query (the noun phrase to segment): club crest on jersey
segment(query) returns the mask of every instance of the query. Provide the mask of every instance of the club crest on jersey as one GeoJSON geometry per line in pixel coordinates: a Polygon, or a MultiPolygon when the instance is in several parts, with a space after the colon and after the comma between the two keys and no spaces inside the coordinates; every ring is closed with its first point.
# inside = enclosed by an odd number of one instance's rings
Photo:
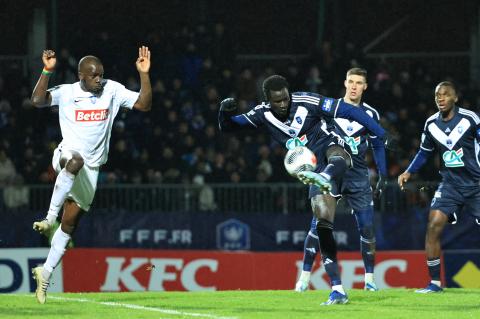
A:
{"type": "Polygon", "coordinates": [[[298,124],[302,124],[302,118],[299,116],[298,116],[295,118],[298,124]]]}
{"type": "Polygon", "coordinates": [[[291,150],[298,146],[304,146],[307,144],[308,140],[307,136],[305,135],[300,136],[302,137],[297,137],[287,140],[286,144],[286,148],[289,150],[291,150]]]}
{"type": "Polygon", "coordinates": [[[94,104],[97,102],[97,97],[95,96],[91,96],[90,99],[91,103],[94,104]]]}
{"type": "Polygon", "coordinates": [[[100,109],[96,110],[75,110],[75,118],[76,122],[88,122],[103,121],[107,119],[108,118],[109,110],[107,109],[100,109]]]}
{"type": "Polygon", "coordinates": [[[345,136],[344,138],[345,142],[349,145],[352,152],[352,154],[357,155],[358,153],[358,144],[359,146],[361,142],[361,138],[360,136],[354,137],[345,136]]]}
{"type": "Polygon", "coordinates": [[[449,150],[443,153],[442,158],[444,162],[446,167],[461,167],[465,166],[464,162],[462,161],[463,153],[463,149],[461,148],[457,150],[449,150]]]}
{"type": "Polygon", "coordinates": [[[350,132],[354,131],[353,130],[353,126],[349,125],[347,127],[347,131],[350,132]]]}
{"type": "Polygon", "coordinates": [[[462,126],[458,126],[457,130],[458,132],[458,133],[462,134],[463,132],[463,127],[462,126]]]}
{"type": "Polygon", "coordinates": [[[291,128],[288,132],[290,136],[294,137],[296,135],[296,131],[292,129],[291,128]]]}
{"type": "Polygon", "coordinates": [[[333,103],[333,99],[331,98],[325,98],[325,99],[322,105],[322,110],[329,112],[331,109],[333,103]]]}

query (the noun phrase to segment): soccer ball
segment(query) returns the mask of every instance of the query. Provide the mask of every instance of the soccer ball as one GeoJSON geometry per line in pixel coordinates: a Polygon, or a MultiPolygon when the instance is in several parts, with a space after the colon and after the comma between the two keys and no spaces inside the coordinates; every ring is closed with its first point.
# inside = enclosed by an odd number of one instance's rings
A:
{"type": "Polygon", "coordinates": [[[299,172],[306,171],[312,171],[316,169],[317,164],[317,160],[315,154],[311,150],[304,146],[296,146],[296,147],[288,151],[285,157],[284,161],[284,165],[287,172],[291,175],[295,177],[299,172]]]}

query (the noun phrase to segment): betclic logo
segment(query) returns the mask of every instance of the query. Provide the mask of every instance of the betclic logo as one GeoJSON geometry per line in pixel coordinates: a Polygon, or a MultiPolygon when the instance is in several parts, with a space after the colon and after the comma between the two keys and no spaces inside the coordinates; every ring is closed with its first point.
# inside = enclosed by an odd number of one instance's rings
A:
{"type": "Polygon", "coordinates": [[[107,119],[108,118],[109,110],[107,109],[99,109],[95,110],[75,110],[75,120],[78,122],[86,122],[103,121],[107,119]]]}

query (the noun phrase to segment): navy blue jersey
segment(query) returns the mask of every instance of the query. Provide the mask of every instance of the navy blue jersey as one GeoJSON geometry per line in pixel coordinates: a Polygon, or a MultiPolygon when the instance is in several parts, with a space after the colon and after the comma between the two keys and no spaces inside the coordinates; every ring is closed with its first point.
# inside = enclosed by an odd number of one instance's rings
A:
{"type": "Polygon", "coordinates": [[[422,135],[420,148],[424,151],[431,154],[435,149],[439,152],[441,159],[441,166],[440,171],[443,181],[459,186],[478,186],[480,181],[480,161],[479,154],[480,148],[479,144],[480,136],[480,119],[475,112],[455,106],[455,114],[453,118],[448,121],[443,121],[439,112],[429,117],[426,121],[422,135]]]}
{"type": "MultiPolygon", "coordinates": [[[[374,155],[380,175],[386,176],[386,168],[383,141],[380,141],[376,136],[369,134],[368,130],[366,130],[364,126],[357,122],[342,118],[335,118],[333,121],[335,132],[343,138],[350,147],[353,161],[353,167],[346,172],[343,179],[349,179],[356,180],[368,178],[368,168],[365,159],[366,153],[370,145],[373,145],[374,149],[374,155]],[[376,146],[380,146],[382,154],[376,150],[376,146]]],[[[363,110],[378,123],[380,119],[379,113],[374,108],[363,102],[362,101],[358,107],[363,110]]]]}
{"type": "Polygon", "coordinates": [[[269,103],[262,103],[246,113],[230,117],[225,115],[220,110],[219,117],[219,125],[222,130],[231,130],[237,127],[250,127],[254,128],[265,127],[268,131],[274,140],[290,148],[288,143],[291,143],[296,139],[315,153],[320,164],[324,159],[324,152],[332,140],[333,136],[331,131],[325,129],[322,124],[326,118],[333,118],[337,116],[346,117],[361,122],[367,127],[377,132],[381,136],[385,135],[383,129],[364,112],[353,106],[336,99],[321,96],[315,93],[305,92],[296,92],[291,94],[290,112],[286,120],[283,122],[275,117],[271,111],[269,103]]]}

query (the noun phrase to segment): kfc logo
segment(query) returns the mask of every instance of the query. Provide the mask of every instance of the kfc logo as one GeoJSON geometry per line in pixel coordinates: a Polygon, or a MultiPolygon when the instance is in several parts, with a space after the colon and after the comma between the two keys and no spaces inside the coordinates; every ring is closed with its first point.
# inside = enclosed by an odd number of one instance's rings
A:
{"type": "Polygon", "coordinates": [[[107,119],[108,117],[109,110],[107,109],[101,109],[97,110],[76,110],[75,113],[75,118],[77,122],[86,122],[99,121],[103,121],[107,119]]]}

